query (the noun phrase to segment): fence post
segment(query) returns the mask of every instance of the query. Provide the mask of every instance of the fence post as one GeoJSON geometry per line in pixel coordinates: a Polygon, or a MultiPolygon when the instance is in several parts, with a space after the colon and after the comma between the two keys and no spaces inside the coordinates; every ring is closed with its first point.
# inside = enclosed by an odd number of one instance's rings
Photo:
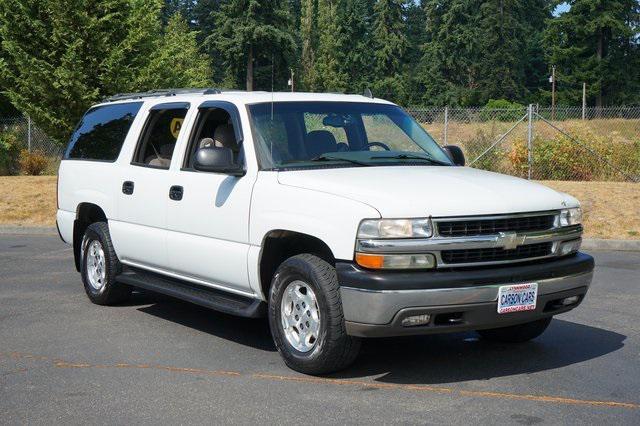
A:
{"type": "Polygon", "coordinates": [[[444,145],[448,145],[448,114],[449,110],[448,106],[445,106],[444,115],[444,145]]]}
{"type": "Polygon", "coordinates": [[[30,116],[27,116],[28,124],[28,136],[27,134],[28,140],[28,152],[31,153],[32,137],[32,131],[31,120],[30,116]]]}
{"type": "Polygon", "coordinates": [[[582,120],[585,120],[586,116],[586,82],[583,82],[582,99],[582,120]]]}
{"type": "Polygon", "coordinates": [[[527,143],[528,165],[528,179],[531,180],[532,174],[532,162],[533,158],[532,154],[533,148],[532,143],[533,145],[533,104],[529,104],[528,109],[528,116],[527,139],[527,143]]]}

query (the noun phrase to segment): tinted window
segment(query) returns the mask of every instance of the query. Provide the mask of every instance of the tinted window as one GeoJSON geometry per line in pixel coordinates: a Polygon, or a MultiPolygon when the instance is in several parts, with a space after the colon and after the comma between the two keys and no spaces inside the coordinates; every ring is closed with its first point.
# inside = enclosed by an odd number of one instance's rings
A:
{"type": "Polygon", "coordinates": [[[140,138],[133,162],[135,164],[167,169],[169,168],[175,145],[188,109],[184,108],[176,109],[157,109],[150,112],[145,128],[140,138]]]}
{"type": "Polygon", "coordinates": [[[73,134],[64,158],[110,161],[115,161],[119,154],[127,134],[142,104],[141,102],[133,103],[106,105],[93,108],[88,111],[82,119],[73,134]]]}
{"type": "Polygon", "coordinates": [[[398,106],[388,104],[344,102],[279,102],[248,105],[260,167],[266,169],[317,167],[352,167],[401,165],[432,166],[451,165],[451,160],[422,127],[398,106]]]}

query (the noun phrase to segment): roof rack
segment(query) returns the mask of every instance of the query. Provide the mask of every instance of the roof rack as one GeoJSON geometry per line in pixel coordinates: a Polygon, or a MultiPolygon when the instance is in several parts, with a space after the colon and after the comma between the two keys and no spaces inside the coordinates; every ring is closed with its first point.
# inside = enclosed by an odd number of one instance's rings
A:
{"type": "Polygon", "coordinates": [[[222,93],[222,89],[214,88],[180,88],[176,89],[163,89],[134,93],[124,93],[118,94],[104,98],[102,102],[111,102],[130,99],[139,99],[151,97],[170,96],[174,96],[182,94],[201,94],[205,95],[218,94],[222,93]]]}

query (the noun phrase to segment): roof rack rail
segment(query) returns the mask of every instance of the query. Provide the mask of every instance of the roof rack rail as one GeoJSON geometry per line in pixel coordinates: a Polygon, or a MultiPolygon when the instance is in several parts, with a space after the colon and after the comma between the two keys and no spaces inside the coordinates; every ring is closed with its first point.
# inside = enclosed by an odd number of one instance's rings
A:
{"type": "Polygon", "coordinates": [[[151,97],[170,96],[175,96],[181,94],[202,94],[206,95],[222,93],[222,89],[214,88],[179,88],[175,89],[161,89],[144,92],[132,93],[124,93],[118,94],[104,98],[102,102],[111,102],[130,99],[139,99],[151,97]]]}

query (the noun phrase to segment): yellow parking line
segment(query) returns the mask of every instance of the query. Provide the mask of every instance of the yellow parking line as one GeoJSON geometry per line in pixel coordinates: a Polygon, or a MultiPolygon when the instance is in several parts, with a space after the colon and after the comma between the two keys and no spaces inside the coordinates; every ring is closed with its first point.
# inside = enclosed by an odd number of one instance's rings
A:
{"type": "Polygon", "coordinates": [[[640,404],[612,401],[607,401],[585,400],[552,396],[540,395],[519,394],[479,391],[458,390],[450,388],[428,386],[424,385],[391,384],[342,379],[331,379],[314,377],[294,376],[285,376],[265,374],[258,373],[251,376],[255,378],[284,381],[289,381],[336,385],[359,386],[371,388],[388,389],[448,394],[456,394],[461,396],[491,398],[524,400],[540,402],[546,402],[562,404],[587,405],[633,409],[640,409],[640,404]]]}
{"type": "Polygon", "coordinates": [[[69,362],[56,358],[52,358],[17,352],[0,353],[0,356],[6,356],[16,360],[23,359],[27,360],[48,361],[58,368],[97,369],[149,369],[200,375],[242,377],[252,379],[340,386],[347,386],[371,388],[386,390],[395,390],[455,395],[466,397],[508,399],[571,405],[580,405],[632,409],[640,409],[640,404],[627,402],[590,400],[578,399],[544,395],[519,394],[483,391],[462,390],[451,388],[425,385],[384,383],[359,380],[326,378],[306,376],[274,375],[265,373],[245,374],[236,371],[214,370],[147,364],[131,364],[127,363],[105,364],[97,364],[69,362]]]}

